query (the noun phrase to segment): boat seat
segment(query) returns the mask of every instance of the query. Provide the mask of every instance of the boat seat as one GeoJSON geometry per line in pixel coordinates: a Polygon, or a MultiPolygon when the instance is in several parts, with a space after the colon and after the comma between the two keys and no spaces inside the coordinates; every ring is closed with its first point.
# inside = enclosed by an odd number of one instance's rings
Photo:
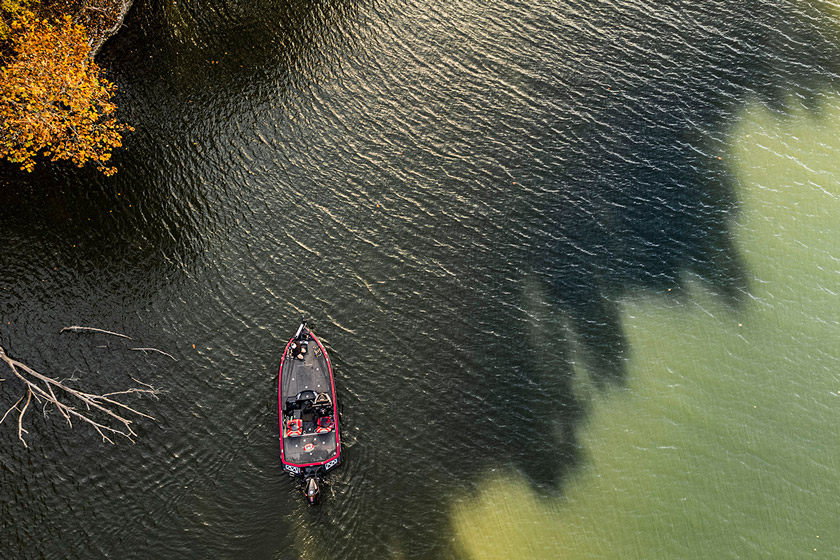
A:
{"type": "Polygon", "coordinates": [[[286,424],[286,436],[288,437],[301,436],[303,431],[303,421],[300,419],[289,419],[286,424]]]}
{"type": "Polygon", "coordinates": [[[316,432],[317,434],[328,433],[332,431],[334,427],[334,424],[332,416],[323,416],[318,418],[317,423],[316,432]]]}

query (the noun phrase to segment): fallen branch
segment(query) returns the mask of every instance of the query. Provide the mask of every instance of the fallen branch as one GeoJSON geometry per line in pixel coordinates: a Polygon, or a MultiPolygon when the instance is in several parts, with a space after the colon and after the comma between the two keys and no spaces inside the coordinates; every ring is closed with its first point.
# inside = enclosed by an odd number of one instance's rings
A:
{"type": "Polygon", "coordinates": [[[170,358],[175,361],[178,361],[172,355],[164,351],[154,348],[147,347],[143,348],[137,347],[139,348],[130,348],[130,350],[135,351],[141,351],[145,353],[150,351],[157,352],[166,356],[170,358]]]}
{"type": "Polygon", "coordinates": [[[54,405],[72,428],[72,419],[76,419],[93,427],[106,442],[115,443],[109,436],[122,436],[133,442],[136,434],[132,428],[132,421],[128,416],[133,415],[154,420],[152,416],[139,411],[112,397],[132,393],[147,394],[157,398],[159,391],[150,385],[132,379],[143,387],[135,387],[127,390],[102,394],[94,394],[75,389],[58,380],[40,373],[23,363],[8,356],[0,346],[0,361],[5,362],[16,378],[23,383],[26,391],[17,402],[8,409],[0,420],[1,425],[13,410],[18,411],[18,436],[24,446],[28,447],[23,435],[26,431],[23,426],[23,420],[33,398],[45,408],[48,404],[54,405]],[[19,404],[26,399],[21,408],[19,404]]]}
{"type": "Polygon", "coordinates": [[[115,332],[91,327],[77,326],[69,326],[61,329],[60,333],[67,331],[77,332],[84,331],[88,331],[97,332],[124,338],[131,340],[132,339],[130,336],[115,332]]]}

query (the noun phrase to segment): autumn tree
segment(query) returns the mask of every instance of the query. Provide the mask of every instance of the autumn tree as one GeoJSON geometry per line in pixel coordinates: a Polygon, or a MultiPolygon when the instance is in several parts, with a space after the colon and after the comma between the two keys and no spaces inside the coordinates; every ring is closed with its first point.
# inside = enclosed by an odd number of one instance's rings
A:
{"type": "Polygon", "coordinates": [[[39,154],[52,160],[69,160],[80,167],[89,161],[107,176],[115,173],[117,168],[107,165],[113,149],[122,145],[122,132],[134,128],[118,122],[113,115],[117,106],[111,101],[116,87],[104,78],[101,70],[92,58],[85,27],[73,23],[71,16],[64,16],[52,21],[36,18],[25,12],[10,25],[11,58],[0,71],[0,156],[21,165],[21,169],[31,171],[39,154]]]}

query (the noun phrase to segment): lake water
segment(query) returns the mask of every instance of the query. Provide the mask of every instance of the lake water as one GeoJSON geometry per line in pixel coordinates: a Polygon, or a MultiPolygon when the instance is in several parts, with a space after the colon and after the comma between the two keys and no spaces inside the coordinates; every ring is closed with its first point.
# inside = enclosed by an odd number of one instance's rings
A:
{"type": "MultiPolygon", "coordinates": [[[[840,417],[840,248],[840,171],[835,154],[840,146],[840,9],[823,2],[361,2],[161,2],[140,1],[98,59],[119,87],[120,117],[137,128],[116,156],[117,176],[46,163],[24,177],[8,164],[0,168],[0,345],[16,359],[99,391],[125,387],[134,377],[164,390],[159,399],[138,402],[156,421],[137,421],[137,443],[104,444],[85,426],[68,429],[57,414],[28,413],[25,450],[10,419],[0,427],[0,557],[7,558],[733,558],[836,558],[840,552],[840,454],[834,430],[840,417]],[[309,317],[335,363],[346,463],[330,477],[322,506],[310,508],[280,467],[275,384],[281,350],[303,314],[309,317]],[[67,325],[87,325],[132,335],[132,341],[88,333],[58,333],[67,325]],[[129,351],[132,346],[158,347],[175,358],[129,351]]],[[[2,412],[20,396],[20,388],[0,371],[2,412]]]]}

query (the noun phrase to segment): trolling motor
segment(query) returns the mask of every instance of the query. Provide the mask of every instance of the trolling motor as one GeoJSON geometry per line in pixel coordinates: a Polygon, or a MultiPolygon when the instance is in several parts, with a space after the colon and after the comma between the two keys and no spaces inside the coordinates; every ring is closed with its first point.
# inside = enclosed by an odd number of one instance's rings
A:
{"type": "Polygon", "coordinates": [[[296,340],[299,340],[306,327],[307,319],[304,317],[301,318],[301,323],[293,338],[296,340]]]}

